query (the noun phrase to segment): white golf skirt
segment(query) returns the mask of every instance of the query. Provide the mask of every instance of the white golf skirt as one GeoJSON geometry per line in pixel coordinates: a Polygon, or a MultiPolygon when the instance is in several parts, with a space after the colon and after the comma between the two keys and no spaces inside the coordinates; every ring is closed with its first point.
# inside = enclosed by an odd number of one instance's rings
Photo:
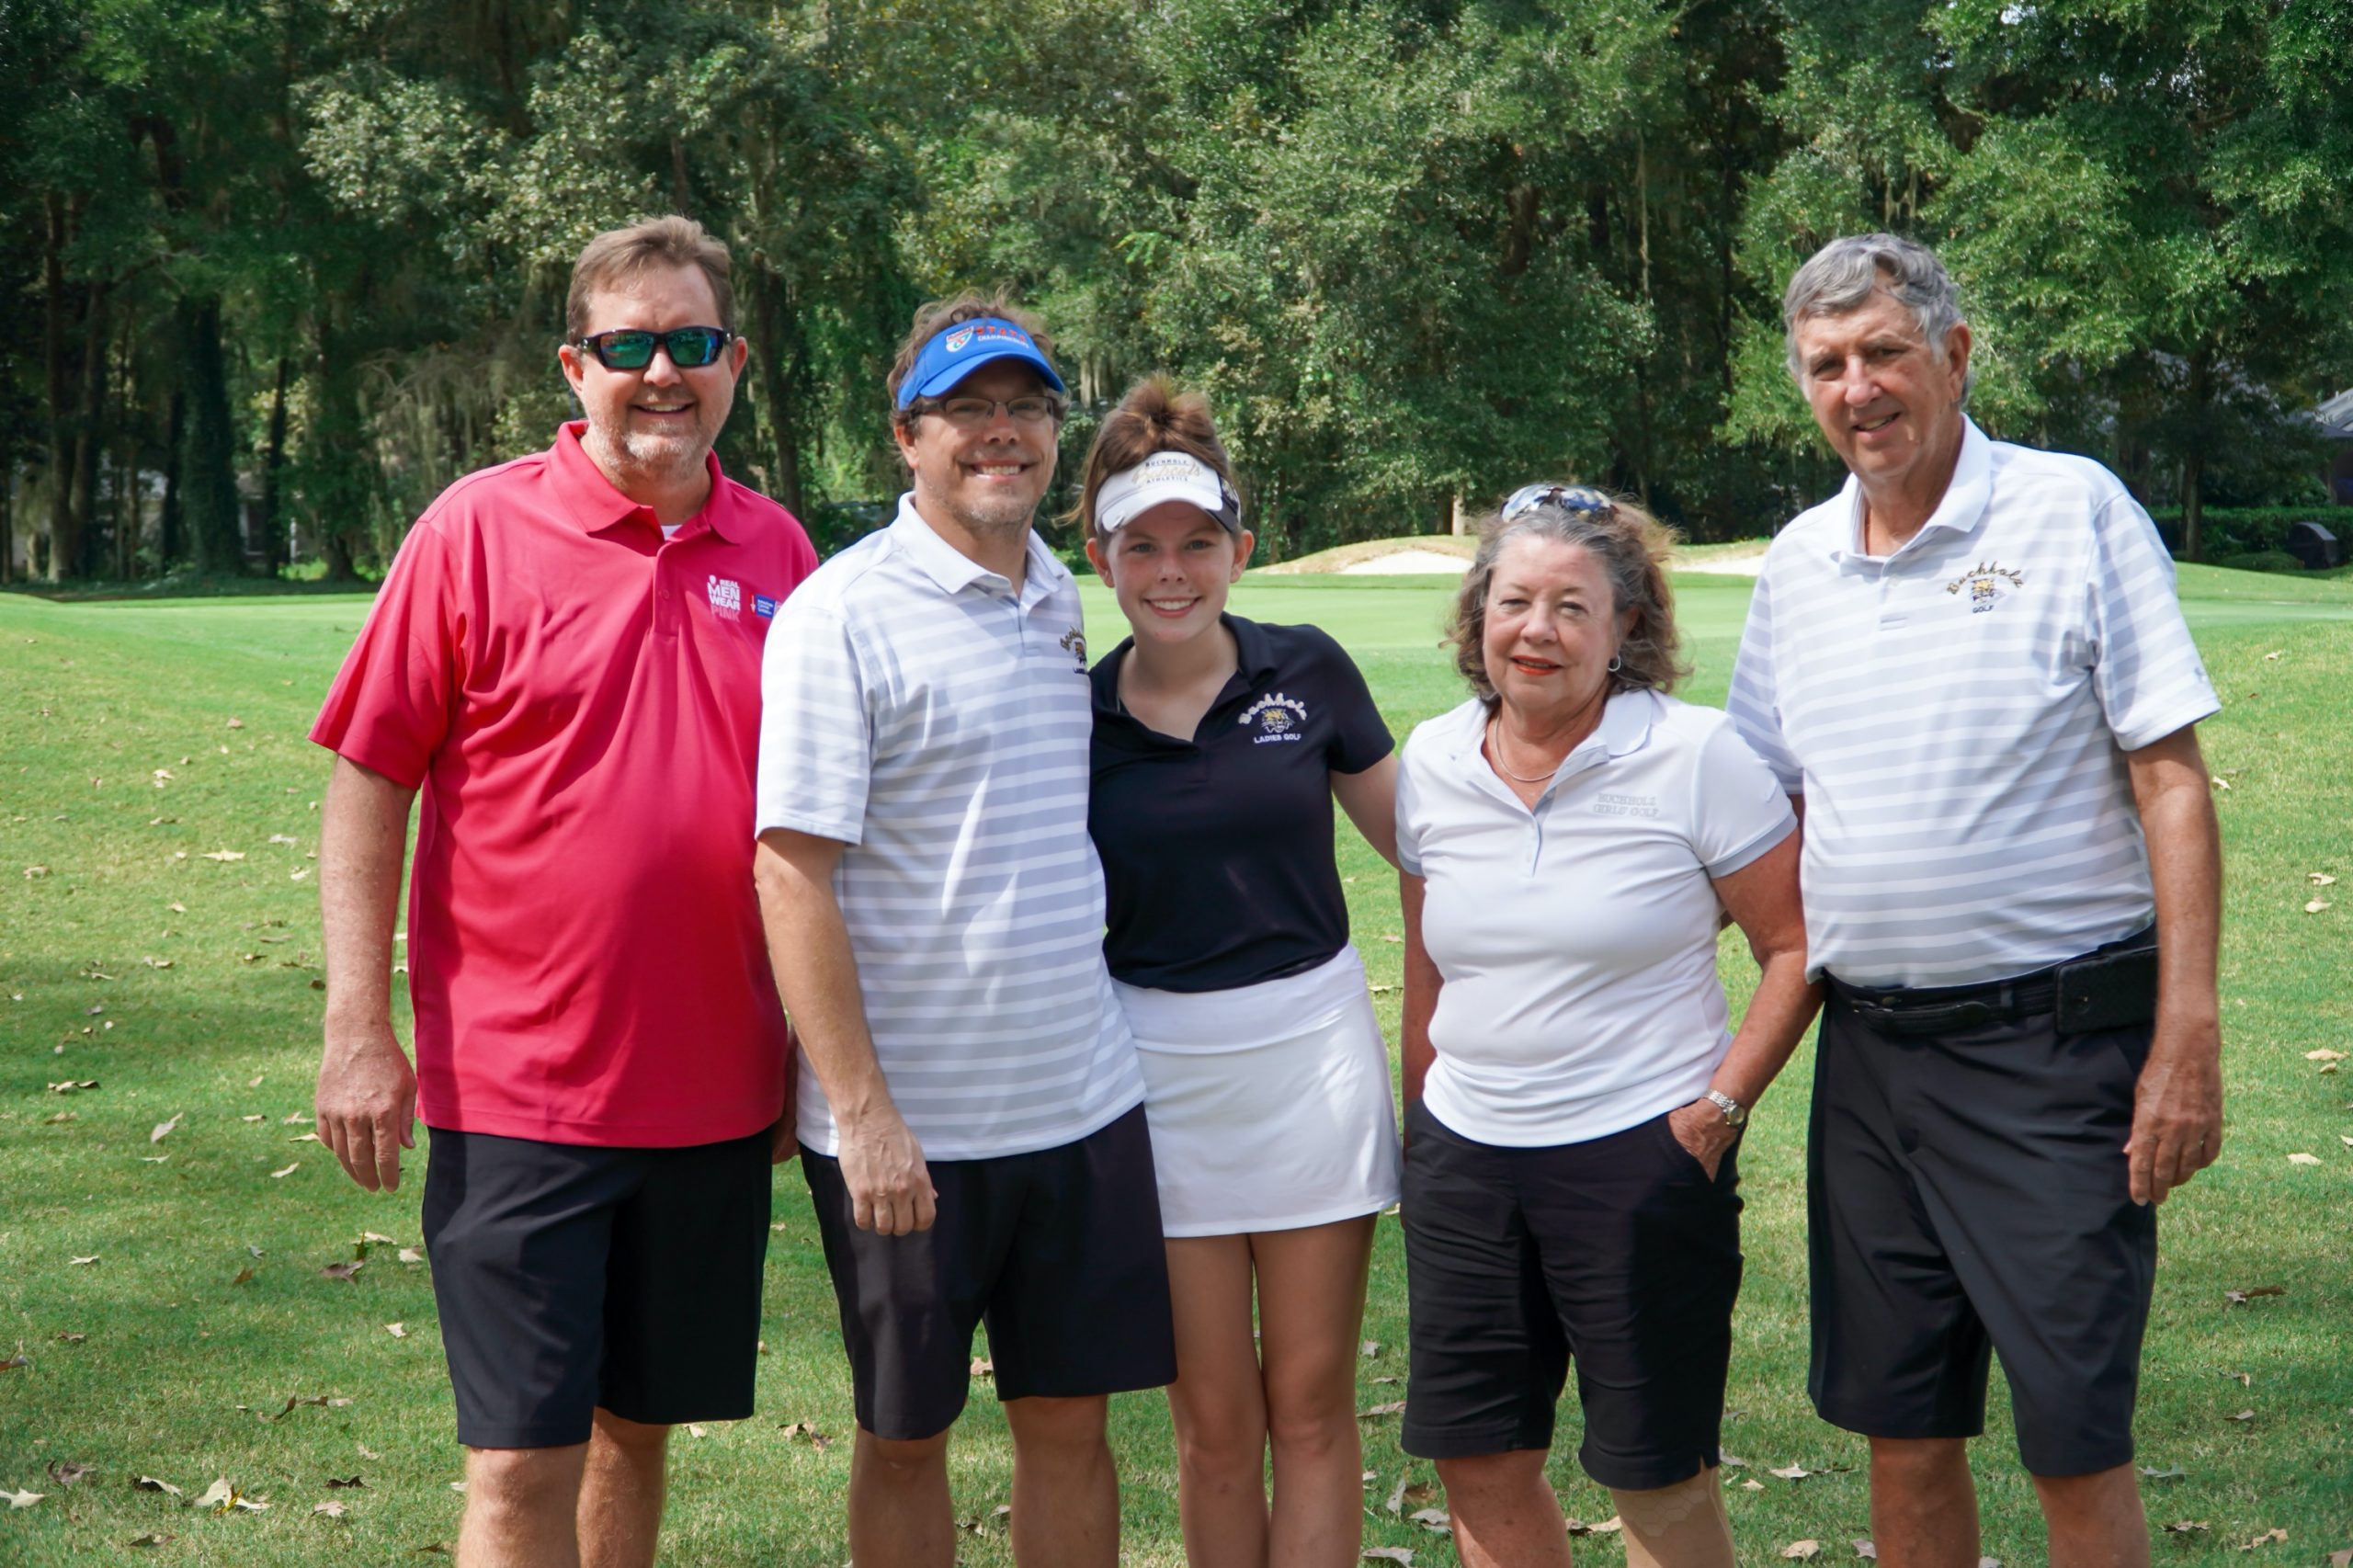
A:
{"type": "Polygon", "coordinates": [[[1398,1199],[1400,1157],[1387,1051],[1377,1023],[1359,956],[1350,945],[1313,971],[1210,994],[1176,993],[1114,983],[1140,1050],[1164,1230],[1169,1237],[1222,1235],[1306,1227],[1377,1212],[1398,1199]]]}

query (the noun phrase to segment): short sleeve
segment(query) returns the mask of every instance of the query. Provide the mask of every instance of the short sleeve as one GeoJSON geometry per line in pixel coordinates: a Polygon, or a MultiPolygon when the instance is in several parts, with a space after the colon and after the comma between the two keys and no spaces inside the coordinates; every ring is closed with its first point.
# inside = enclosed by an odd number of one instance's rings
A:
{"type": "Polygon", "coordinates": [[[1693,771],[1689,824],[1693,852],[1711,879],[1728,875],[1754,862],[1779,845],[1798,824],[1784,787],[1730,722],[1713,723],[1700,746],[1693,771]]]}
{"type": "Polygon", "coordinates": [[[1318,629],[1312,632],[1324,665],[1323,686],[1334,720],[1328,766],[1333,773],[1356,774],[1372,767],[1394,750],[1394,741],[1360,672],[1338,643],[1318,629]]]}
{"type": "Polygon", "coordinates": [[[410,790],[420,787],[450,728],[460,678],[464,619],[450,542],[428,514],[405,538],[309,735],[313,742],[410,790]]]}
{"type": "Polygon", "coordinates": [[[1771,770],[1785,795],[1802,794],[1802,768],[1788,745],[1781,726],[1772,650],[1771,570],[1769,560],[1756,583],[1736,658],[1726,707],[1731,722],[1754,756],[1771,770]]]}
{"type": "Polygon", "coordinates": [[[1404,872],[1418,877],[1422,875],[1419,834],[1422,824],[1418,812],[1420,790],[1417,779],[1416,755],[1418,734],[1409,737],[1402,755],[1395,792],[1395,815],[1397,862],[1404,872]]]}
{"type": "Polygon", "coordinates": [[[2129,495],[2118,495],[2095,517],[2093,551],[2086,583],[2086,620],[2093,658],[2093,687],[2119,745],[2128,751],[2141,748],[2218,711],[2220,704],[2179,608],[2173,563],[2147,515],[2129,495]]]}
{"type": "Polygon", "coordinates": [[[861,842],[872,764],[872,727],[862,666],[846,623],[831,608],[818,606],[804,593],[787,599],[765,642],[762,664],[762,711],[756,783],[756,834],[779,827],[854,845],[861,842]]]}

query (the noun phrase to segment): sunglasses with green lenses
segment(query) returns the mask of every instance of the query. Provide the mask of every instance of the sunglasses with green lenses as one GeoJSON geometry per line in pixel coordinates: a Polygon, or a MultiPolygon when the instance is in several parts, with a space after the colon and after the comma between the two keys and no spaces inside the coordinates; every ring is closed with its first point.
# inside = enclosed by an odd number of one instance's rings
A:
{"type": "Polygon", "coordinates": [[[736,334],[712,326],[688,326],[660,333],[638,329],[620,329],[581,337],[574,346],[591,351],[601,365],[609,369],[631,371],[644,369],[650,363],[657,345],[665,352],[678,369],[700,368],[714,362],[736,334]]]}

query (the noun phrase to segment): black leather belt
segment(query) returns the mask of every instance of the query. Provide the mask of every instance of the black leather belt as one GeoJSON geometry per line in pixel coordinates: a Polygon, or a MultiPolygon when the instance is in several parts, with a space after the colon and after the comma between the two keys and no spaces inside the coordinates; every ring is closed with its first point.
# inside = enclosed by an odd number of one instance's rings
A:
{"type": "Polygon", "coordinates": [[[1933,1035],[2047,1015],[2055,1012],[2059,989],[2055,967],[2003,981],[1961,987],[1877,989],[1853,986],[1827,974],[1827,983],[1858,1017],[1880,1033],[1898,1037],[1933,1035]]]}

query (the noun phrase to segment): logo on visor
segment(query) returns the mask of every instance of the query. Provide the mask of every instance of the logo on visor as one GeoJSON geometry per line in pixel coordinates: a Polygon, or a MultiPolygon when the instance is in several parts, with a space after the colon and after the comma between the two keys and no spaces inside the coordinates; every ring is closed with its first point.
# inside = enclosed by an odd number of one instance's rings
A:
{"type": "Polygon", "coordinates": [[[953,353],[961,351],[972,341],[975,331],[972,327],[967,326],[949,335],[944,341],[943,347],[947,352],[953,353]]]}
{"type": "Polygon", "coordinates": [[[1254,744],[1279,743],[1295,743],[1302,740],[1309,711],[1304,703],[1278,692],[1263,696],[1240,715],[1237,722],[1256,732],[1252,736],[1254,744]]]}
{"type": "Polygon", "coordinates": [[[715,614],[729,618],[739,617],[742,606],[742,589],[737,582],[712,574],[707,578],[707,592],[711,609],[715,614]]]}

